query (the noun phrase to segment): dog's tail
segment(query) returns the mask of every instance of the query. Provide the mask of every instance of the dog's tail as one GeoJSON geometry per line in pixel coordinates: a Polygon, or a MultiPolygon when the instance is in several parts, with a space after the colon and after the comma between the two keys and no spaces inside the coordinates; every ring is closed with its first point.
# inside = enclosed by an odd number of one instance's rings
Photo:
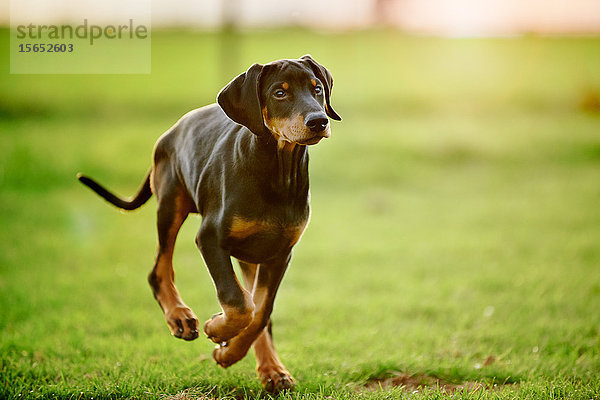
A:
{"type": "Polygon", "coordinates": [[[112,193],[92,179],[79,173],[77,177],[79,181],[90,188],[107,201],[117,207],[124,210],[133,210],[138,208],[145,204],[152,195],[150,180],[150,171],[147,175],[145,180],[134,197],[128,200],[124,200],[112,193]]]}

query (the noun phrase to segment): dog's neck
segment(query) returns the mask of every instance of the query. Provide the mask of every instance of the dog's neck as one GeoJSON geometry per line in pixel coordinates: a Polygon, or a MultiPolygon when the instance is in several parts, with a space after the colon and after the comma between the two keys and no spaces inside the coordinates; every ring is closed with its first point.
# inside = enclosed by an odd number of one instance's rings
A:
{"type": "Polygon", "coordinates": [[[308,155],[307,146],[294,143],[279,138],[276,145],[277,157],[277,174],[272,182],[273,190],[277,192],[288,200],[298,199],[300,198],[305,199],[308,194],[309,181],[308,180],[308,155]]]}

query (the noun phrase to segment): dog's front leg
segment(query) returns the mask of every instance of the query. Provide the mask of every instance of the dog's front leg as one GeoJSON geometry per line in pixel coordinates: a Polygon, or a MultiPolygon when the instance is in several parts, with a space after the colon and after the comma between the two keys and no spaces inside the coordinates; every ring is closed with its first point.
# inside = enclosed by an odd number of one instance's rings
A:
{"type": "Polygon", "coordinates": [[[216,362],[223,367],[228,367],[243,358],[247,353],[249,349],[255,341],[264,330],[270,318],[276,294],[292,254],[288,254],[270,262],[261,264],[257,269],[253,293],[253,299],[255,306],[254,316],[251,323],[239,334],[219,347],[214,351],[213,356],[216,362]]]}
{"type": "Polygon", "coordinates": [[[229,252],[220,246],[219,231],[211,222],[204,220],[197,236],[196,241],[215,285],[217,296],[223,311],[215,315],[204,324],[204,331],[210,340],[216,343],[224,343],[238,334],[252,322],[254,307],[251,293],[242,288],[235,274],[231,261],[229,252]]]}

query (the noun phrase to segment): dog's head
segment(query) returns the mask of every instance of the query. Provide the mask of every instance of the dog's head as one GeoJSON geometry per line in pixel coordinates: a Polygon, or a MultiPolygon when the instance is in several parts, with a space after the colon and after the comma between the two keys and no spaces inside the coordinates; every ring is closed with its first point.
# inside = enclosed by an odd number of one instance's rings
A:
{"type": "Polygon", "coordinates": [[[245,126],[256,135],[273,135],[276,139],[303,145],[317,144],[322,138],[330,137],[330,129],[328,117],[338,121],[342,119],[332,108],[330,98],[333,80],[328,70],[314,60],[309,54],[295,60],[279,60],[264,65],[255,64],[224,87],[218,95],[218,103],[228,117],[237,123],[245,126]]]}

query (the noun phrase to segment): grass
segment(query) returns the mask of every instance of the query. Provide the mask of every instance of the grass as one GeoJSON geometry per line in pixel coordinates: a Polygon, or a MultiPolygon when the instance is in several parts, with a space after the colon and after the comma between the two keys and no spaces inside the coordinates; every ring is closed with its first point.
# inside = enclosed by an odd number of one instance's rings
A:
{"type": "MultiPolygon", "coordinates": [[[[295,30],[247,33],[232,41],[217,34],[170,31],[153,32],[151,76],[68,75],[8,75],[8,32],[0,30],[0,149],[0,398],[181,398],[256,397],[262,395],[252,355],[225,371],[211,360],[212,343],[202,338],[190,343],[172,339],[146,282],[155,252],[154,202],[127,216],[113,210],[75,181],[75,173],[83,170],[123,194],[132,194],[148,169],[154,140],[186,111],[211,102],[227,80],[253,63],[309,53],[330,68],[336,80],[332,102],[345,121],[334,124],[332,138],[311,149],[312,219],[282,285],[274,313],[274,336],[281,358],[297,379],[297,390],[281,398],[445,398],[443,391],[408,393],[399,388],[378,392],[359,390],[366,382],[400,373],[429,376],[452,383],[473,382],[499,386],[496,390],[454,393],[458,399],[598,399],[600,389],[600,114],[583,106],[600,93],[600,39],[594,38],[445,39],[410,37],[387,31],[324,34],[295,30]],[[223,43],[237,43],[238,57],[223,58],[223,43]]],[[[184,298],[202,320],[219,310],[212,285],[193,240],[200,220],[191,217],[182,228],[175,258],[177,282],[184,298]]]]}

